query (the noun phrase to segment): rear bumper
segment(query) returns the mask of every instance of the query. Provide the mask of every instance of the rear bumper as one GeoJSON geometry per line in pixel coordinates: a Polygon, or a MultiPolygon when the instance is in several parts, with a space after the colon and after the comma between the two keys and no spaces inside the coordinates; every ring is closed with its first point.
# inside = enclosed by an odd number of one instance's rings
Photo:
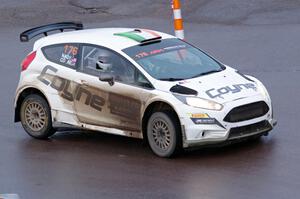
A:
{"type": "Polygon", "coordinates": [[[231,128],[231,129],[220,132],[218,132],[219,135],[223,135],[225,136],[220,136],[213,138],[214,137],[205,138],[198,140],[187,140],[184,136],[183,142],[183,146],[184,148],[197,147],[211,145],[227,145],[233,143],[239,142],[256,137],[258,137],[262,135],[267,135],[274,127],[277,123],[278,122],[274,119],[269,119],[271,120],[264,120],[255,123],[237,127],[231,128]]]}

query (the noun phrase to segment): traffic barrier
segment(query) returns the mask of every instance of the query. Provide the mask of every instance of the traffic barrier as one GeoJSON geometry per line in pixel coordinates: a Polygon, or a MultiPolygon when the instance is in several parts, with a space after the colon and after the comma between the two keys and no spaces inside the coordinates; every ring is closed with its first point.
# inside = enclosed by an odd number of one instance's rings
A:
{"type": "Polygon", "coordinates": [[[181,13],[181,7],[180,0],[172,0],[172,8],[173,10],[174,22],[175,36],[181,39],[184,39],[184,32],[183,21],[181,13]]]}

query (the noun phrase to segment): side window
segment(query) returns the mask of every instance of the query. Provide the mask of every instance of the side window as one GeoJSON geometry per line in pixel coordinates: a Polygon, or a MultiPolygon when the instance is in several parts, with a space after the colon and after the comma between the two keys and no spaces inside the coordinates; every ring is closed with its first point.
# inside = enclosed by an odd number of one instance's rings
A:
{"type": "Polygon", "coordinates": [[[127,60],[116,53],[110,50],[95,46],[87,45],[82,47],[81,67],[81,71],[91,75],[98,76],[102,72],[110,73],[114,76],[116,81],[125,83],[130,84],[135,84],[135,67],[127,60]]]}
{"type": "Polygon", "coordinates": [[[57,44],[59,45],[55,45],[44,47],[42,50],[45,56],[49,61],[66,66],[73,69],[76,69],[77,64],[78,60],[79,48],[79,44],[57,44]]]}

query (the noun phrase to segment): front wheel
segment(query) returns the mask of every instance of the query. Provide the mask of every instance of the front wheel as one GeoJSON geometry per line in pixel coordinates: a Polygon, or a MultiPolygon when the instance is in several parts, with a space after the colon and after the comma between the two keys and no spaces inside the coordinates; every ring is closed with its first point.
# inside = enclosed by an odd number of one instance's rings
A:
{"type": "Polygon", "coordinates": [[[20,116],[22,125],[26,132],[31,136],[38,139],[45,139],[49,137],[55,133],[55,131],[52,127],[51,111],[49,106],[46,100],[42,97],[36,94],[31,94],[25,98],[21,105],[20,116]]]}
{"type": "Polygon", "coordinates": [[[182,141],[180,127],[179,122],[176,118],[174,114],[171,112],[156,112],[151,115],[151,116],[148,121],[147,128],[147,136],[149,144],[153,152],[157,155],[161,157],[170,157],[176,154],[181,148],[181,143],[182,141]]]}

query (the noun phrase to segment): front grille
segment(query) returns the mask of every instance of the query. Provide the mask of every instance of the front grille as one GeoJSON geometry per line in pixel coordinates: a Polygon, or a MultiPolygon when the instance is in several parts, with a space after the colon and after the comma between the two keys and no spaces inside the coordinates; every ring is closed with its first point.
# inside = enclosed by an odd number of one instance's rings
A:
{"type": "Polygon", "coordinates": [[[272,127],[268,121],[265,120],[263,121],[249,125],[239,127],[231,128],[228,139],[232,139],[239,138],[256,134],[256,133],[260,133],[268,131],[272,129],[272,127]]]}
{"type": "Polygon", "coordinates": [[[224,119],[224,121],[229,122],[238,122],[247,120],[263,116],[264,115],[269,111],[269,108],[267,104],[263,101],[253,103],[244,105],[234,108],[228,113],[224,119]]]}

